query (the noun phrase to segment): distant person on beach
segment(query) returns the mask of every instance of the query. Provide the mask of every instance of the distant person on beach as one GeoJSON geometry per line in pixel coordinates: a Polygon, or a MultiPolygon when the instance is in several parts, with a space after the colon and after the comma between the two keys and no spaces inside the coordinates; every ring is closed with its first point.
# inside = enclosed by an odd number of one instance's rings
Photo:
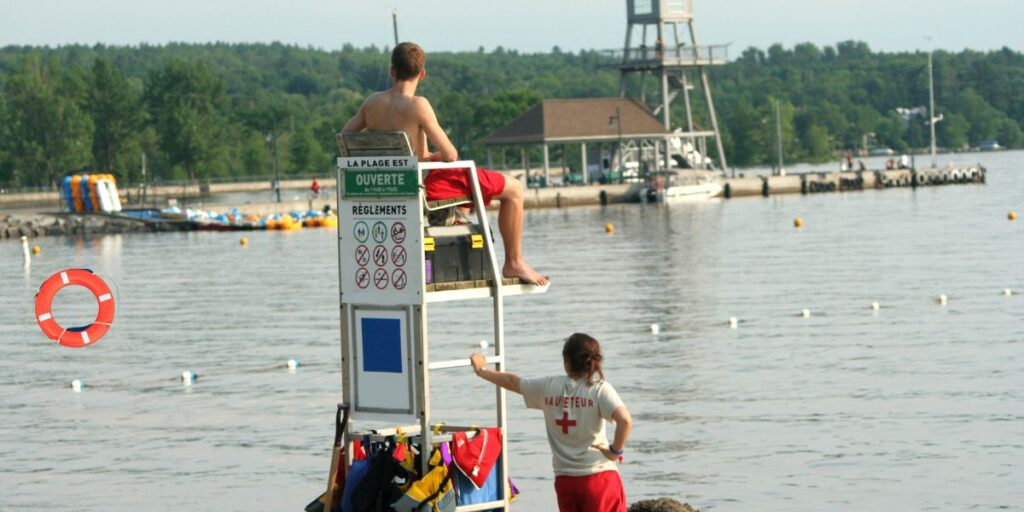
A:
{"type": "Polygon", "coordinates": [[[612,385],[605,381],[602,366],[603,357],[599,342],[588,334],[574,333],[565,341],[562,352],[565,374],[538,378],[522,378],[514,373],[490,370],[483,354],[473,353],[470,358],[474,370],[479,377],[513,392],[522,394],[526,407],[543,411],[548,442],[552,451],[556,494],[560,512],[627,512],[625,492],[616,462],[621,462],[632,425],[631,415],[612,385]],[[605,431],[605,421],[615,422],[614,440],[609,444],[605,431]]]}
{"type": "MultiPolygon", "coordinates": [[[[366,99],[358,111],[345,125],[343,132],[376,131],[406,131],[415,155],[422,161],[452,162],[458,159],[458,153],[440,125],[428,100],[415,94],[419,82],[425,78],[425,52],[417,44],[406,42],[396,46],[391,55],[391,74],[394,84],[390,89],[375,93],[366,99]],[[436,152],[429,152],[428,142],[436,148],[436,152]]],[[[479,168],[477,172],[484,203],[488,204],[495,198],[500,201],[498,223],[505,250],[505,258],[502,273],[506,278],[519,278],[528,283],[539,285],[547,284],[548,280],[526,263],[522,253],[521,239],[523,227],[523,187],[517,180],[508,180],[500,173],[479,168]]],[[[442,200],[472,195],[466,170],[456,168],[432,170],[424,180],[428,200],[442,200]]]]}

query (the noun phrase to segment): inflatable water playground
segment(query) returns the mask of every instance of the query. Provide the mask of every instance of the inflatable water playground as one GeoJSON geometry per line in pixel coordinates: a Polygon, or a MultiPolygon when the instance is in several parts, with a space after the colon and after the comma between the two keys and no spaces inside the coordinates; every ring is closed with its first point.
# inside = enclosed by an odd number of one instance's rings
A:
{"type": "Polygon", "coordinates": [[[317,227],[338,228],[338,219],[334,213],[311,210],[305,212],[293,211],[285,213],[277,213],[261,216],[257,214],[241,212],[236,208],[224,213],[213,211],[186,209],[170,207],[162,210],[140,210],[123,212],[128,216],[140,216],[152,220],[185,221],[196,230],[213,231],[281,230],[288,231],[317,227]]]}

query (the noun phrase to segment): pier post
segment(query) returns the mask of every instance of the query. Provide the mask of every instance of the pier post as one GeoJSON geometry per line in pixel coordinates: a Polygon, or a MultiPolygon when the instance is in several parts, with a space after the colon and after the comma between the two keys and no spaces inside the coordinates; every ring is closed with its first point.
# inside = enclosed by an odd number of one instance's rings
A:
{"type": "Polygon", "coordinates": [[[521,151],[521,161],[526,175],[527,183],[528,184],[530,180],[529,155],[528,148],[526,145],[521,151]]]}
{"type": "Polygon", "coordinates": [[[544,143],[542,152],[543,156],[543,166],[545,182],[545,186],[548,186],[550,183],[550,171],[549,150],[549,146],[544,143]]]}
{"type": "Polygon", "coordinates": [[[587,159],[587,146],[585,142],[580,144],[581,150],[581,165],[583,176],[582,184],[586,185],[589,184],[589,173],[587,159]]]}

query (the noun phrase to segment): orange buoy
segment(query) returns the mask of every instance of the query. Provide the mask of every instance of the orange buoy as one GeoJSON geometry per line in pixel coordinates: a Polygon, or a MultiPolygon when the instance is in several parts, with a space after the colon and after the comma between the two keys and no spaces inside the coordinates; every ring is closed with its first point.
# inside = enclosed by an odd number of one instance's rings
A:
{"type": "Polygon", "coordinates": [[[53,275],[42,284],[35,298],[35,315],[42,332],[49,338],[66,347],[79,348],[99,341],[108,331],[113,321],[115,313],[114,301],[109,286],[89,269],[67,269],[53,275]],[[73,285],[81,286],[89,290],[97,300],[98,312],[94,321],[87,326],[66,328],[57,323],[52,314],[52,303],[55,296],[61,289],[73,285]]]}

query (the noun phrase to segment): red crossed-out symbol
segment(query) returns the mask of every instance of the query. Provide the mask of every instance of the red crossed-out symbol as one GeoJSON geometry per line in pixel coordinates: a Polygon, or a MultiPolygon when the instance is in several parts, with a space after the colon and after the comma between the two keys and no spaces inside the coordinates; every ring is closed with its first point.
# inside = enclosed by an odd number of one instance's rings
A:
{"type": "Polygon", "coordinates": [[[368,287],[370,280],[369,271],[365,268],[359,268],[355,275],[355,280],[357,285],[360,289],[364,289],[368,287]]]}
{"type": "Polygon", "coordinates": [[[400,267],[404,266],[407,260],[407,253],[405,247],[400,245],[393,246],[391,253],[391,258],[395,266],[400,267]]]}
{"type": "Polygon", "coordinates": [[[556,425],[561,426],[563,434],[569,434],[569,428],[576,426],[577,422],[576,420],[570,420],[568,417],[568,411],[563,411],[562,419],[555,421],[556,425]]]}
{"type": "Polygon", "coordinates": [[[400,269],[396,269],[392,274],[391,280],[393,285],[395,289],[400,290],[404,289],[407,283],[407,276],[404,270],[400,269]]]}
{"type": "Polygon", "coordinates": [[[387,271],[383,268],[379,268],[375,270],[374,277],[374,283],[377,289],[383,289],[387,288],[389,280],[389,276],[387,271]]]}
{"type": "Polygon", "coordinates": [[[391,237],[395,243],[401,243],[405,241],[406,235],[406,229],[403,223],[397,221],[392,224],[391,229],[391,237]]]}
{"type": "Polygon", "coordinates": [[[383,266],[387,264],[388,258],[388,252],[387,248],[382,245],[376,245],[373,251],[373,257],[374,261],[377,266],[383,266]]]}
{"type": "Polygon", "coordinates": [[[355,255],[355,260],[359,266],[366,266],[369,261],[370,257],[369,249],[364,245],[360,245],[356,248],[355,255]]]}

